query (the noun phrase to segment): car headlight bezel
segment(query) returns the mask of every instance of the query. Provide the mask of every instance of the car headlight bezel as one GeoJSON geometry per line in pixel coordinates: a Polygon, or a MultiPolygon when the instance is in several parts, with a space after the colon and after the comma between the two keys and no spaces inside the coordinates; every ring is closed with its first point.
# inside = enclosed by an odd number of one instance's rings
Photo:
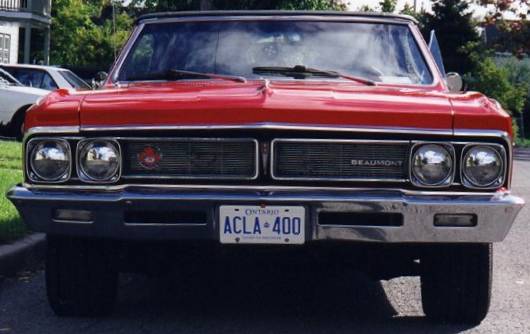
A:
{"type": "Polygon", "coordinates": [[[409,178],[411,183],[415,186],[421,188],[446,188],[451,186],[454,182],[456,174],[456,152],[454,147],[452,143],[442,142],[415,142],[411,148],[410,154],[409,169],[409,178]],[[450,159],[450,169],[446,176],[441,180],[437,182],[429,183],[425,182],[419,177],[417,175],[415,171],[414,162],[417,152],[422,148],[429,146],[437,146],[443,149],[447,152],[450,159]]]}
{"type": "Polygon", "coordinates": [[[72,163],[72,152],[70,144],[66,139],[50,137],[38,137],[29,140],[24,147],[25,153],[24,155],[25,159],[25,174],[29,181],[33,183],[48,184],[58,184],[67,182],[71,178],[73,161],[72,163]],[[64,149],[64,153],[68,161],[65,170],[57,176],[53,178],[46,177],[39,173],[35,165],[34,156],[35,150],[44,143],[55,143],[64,149]]]}
{"type": "Polygon", "coordinates": [[[109,184],[116,183],[121,178],[122,166],[122,153],[120,144],[115,138],[87,138],[79,141],[77,145],[76,154],[76,161],[77,173],[80,181],[87,183],[98,184],[109,184]],[[82,159],[88,149],[96,143],[100,143],[103,142],[109,144],[115,149],[117,165],[116,169],[105,178],[98,178],[88,172],[82,162],[82,159]]]}
{"type": "Polygon", "coordinates": [[[505,184],[508,170],[507,165],[507,157],[506,150],[503,145],[491,143],[468,143],[462,148],[461,161],[460,176],[463,186],[469,189],[478,190],[491,190],[500,188],[505,184]],[[484,147],[493,150],[499,158],[501,166],[498,176],[491,182],[481,185],[473,181],[466,173],[466,161],[471,150],[475,148],[479,148],[484,147]]]}

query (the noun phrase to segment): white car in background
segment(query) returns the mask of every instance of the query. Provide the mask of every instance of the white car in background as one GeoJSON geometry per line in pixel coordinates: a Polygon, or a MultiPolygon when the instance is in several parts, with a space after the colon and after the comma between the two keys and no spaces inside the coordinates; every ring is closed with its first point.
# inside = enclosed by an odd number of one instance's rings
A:
{"type": "Polygon", "coordinates": [[[22,138],[23,130],[22,132],[25,116],[25,111],[39,99],[49,93],[49,91],[37,88],[29,87],[24,86],[12,76],[4,70],[0,69],[0,127],[1,135],[22,138]]]}
{"type": "Polygon", "coordinates": [[[8,72],[24,85],[27,86],[49,90],[53,90],[61,88],[80,90],[85,90],[92,89],[92,87],[82,79],[70,70],[63,68],[51,66],[47,66],[23,64],[5,64],[0,66],[1,68],[8,72]]]}

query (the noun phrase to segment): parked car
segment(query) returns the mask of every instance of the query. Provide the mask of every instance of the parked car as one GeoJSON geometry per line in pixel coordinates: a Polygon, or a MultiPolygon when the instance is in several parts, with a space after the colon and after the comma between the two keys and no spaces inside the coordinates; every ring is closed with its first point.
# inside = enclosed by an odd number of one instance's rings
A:
{"type": "Polygon", "coordinates": [[[149,14],[141,17],[102,89],[94,92],[53,92],[26,115],[25,181],[7,194],[32,230],[48,233],[46,280],[49,302],[57,315],[68,316],[110,314],[116,295],[118,272],[138,267],[141,258],[150,267],[158,261],[153,250],[179,244],[180,252],[162,251],[163,256],[191,257],[190,265],[197,261],[190,249],[215,247],[252,256],[247,249],[267,245],[271,251],[294,247],[304,252],[341,259],[360,268],[363,261],[377,278],[409,274],[420,275],[423,307],[427,317],[440,321],[477,324],[486,316],[490,302],[492,271],[492,243],[504,240],[524,202],[511,193],[513,131],[510,117],[496,101],[476,92],[460,92],[453,82],[451,92],[413,18],[387,14],[315,12],[205,12],[149,14]]]}
{"type": "Polygon", "coordinates": [[[22,64],[2,64],[0,67],[11,74],[24,85],[48,90],[54,90],[60,88],[82,90],[92,89],[92,87],[70,70],[64,68],[49,66],[22,64]]]}
{"type": "Polygon", "coordinates": [[[30,87],[25,87],[12,76],[4,70],[0,69],[0,126],[2,130],[2,135],[7,136],[11,136],[21,138],[25,114],[26,110],[40,98],[49,93],[49,91],[30,87]]]}

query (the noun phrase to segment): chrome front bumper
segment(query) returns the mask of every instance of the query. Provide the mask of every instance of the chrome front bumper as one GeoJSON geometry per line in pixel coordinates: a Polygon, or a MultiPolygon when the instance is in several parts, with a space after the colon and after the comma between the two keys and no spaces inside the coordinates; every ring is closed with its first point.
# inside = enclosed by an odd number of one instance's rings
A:
{"type": "Polygon", "coordinates": [[[473,194],[465,193],[434,193],[397,190],[348,189],[330,188],[249,187],[198,186],[194,187],[178,186],[131,186],[104,189],[62,188],[36,188],[17,186],[10,190],[7,195],[17,208],[28,226],[35,231],[57,234],[122,239],[155,240],[204,239],[219,240],[218,209],[220,205],[229,204],[252,205],[300,205],[306,207],[306,241],[339,240],[399,243],[430,242],[498,242],[505,238],[524,202],[521,198],[514,196],[507,192],[473,194]],[[362,213],[400,213],[403,217],[402,226],[360,226],[327,224],[323,225],[318,221],[321,212],[362,213]],[[194,210],[204,213],[204,222],[192,224],[127,223],[124,218],[127,210],[139,208],[156,212],[160,210],[194,210]],[[476,214],[476,225],[472,227],[441,227],[433,225],[436,214],[476,214]],[[58,209],[91,211],[91,222],[54,220],[54,213],[58,209]]]}

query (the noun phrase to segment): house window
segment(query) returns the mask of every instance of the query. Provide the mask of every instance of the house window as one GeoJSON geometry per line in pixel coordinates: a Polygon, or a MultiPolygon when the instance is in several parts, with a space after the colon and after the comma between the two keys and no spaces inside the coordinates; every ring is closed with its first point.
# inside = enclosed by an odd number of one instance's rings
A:
{"type": "Polygon", "coordinates": [[[11,39],[11,35],[7,34],[4,34],[0,33],[0,63],[9,63],[10,61],[10,55],[11,39]]]}

